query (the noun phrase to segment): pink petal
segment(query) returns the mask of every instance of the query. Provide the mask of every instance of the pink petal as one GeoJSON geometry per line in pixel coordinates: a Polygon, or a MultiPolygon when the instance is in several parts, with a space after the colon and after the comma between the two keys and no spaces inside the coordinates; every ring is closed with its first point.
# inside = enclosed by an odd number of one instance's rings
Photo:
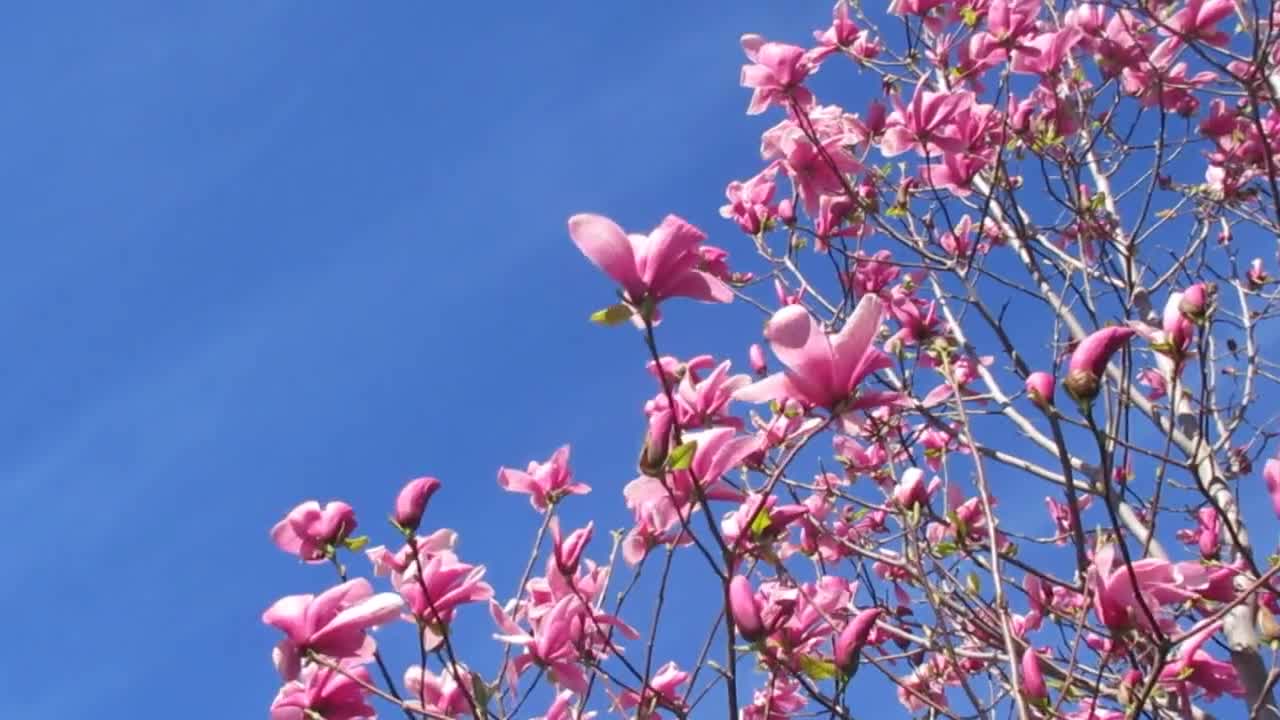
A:
{"type": "Polygon", "coordinates": [[[636,259],[631,242],[623,230],[610,219],[594,214],[577,214],[570,218],[568,223],[570,236],[583,254],[619,284],[630,294],[642,295],[644,288],[636,270],[636,259]]]}

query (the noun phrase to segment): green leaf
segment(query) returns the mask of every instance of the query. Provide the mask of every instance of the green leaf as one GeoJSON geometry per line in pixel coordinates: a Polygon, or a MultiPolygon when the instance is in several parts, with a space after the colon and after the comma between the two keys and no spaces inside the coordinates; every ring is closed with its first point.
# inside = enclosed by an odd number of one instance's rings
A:
{"type": "Polygon", "coordinates": [[[958,548],[955,543],[948,541],[942,541],[932,546],[933,548],[934,554],[941,558],[946,558],[953,554],[958,548]]]}
{"type": "Polygon", "coordinates": [[[753,538],[758,538],[771,526],[771,519],[767,508],[762,506],[757,512],[751,522],[750,527],[750,531],[753,538]]]}
{"type": "Polygon", "coordinates": [[[622,303],[618,303],[597,311],[591,314],[590,320],[595,323],[607,326],[615,326],[624,322],[630,319],[634,313],[634,309],[629,305],[622,303]]]}
{"type": "Polygon", "coordinates": [[[837,669],[833,662],[807,655],[801,655],[800,660],[802,673],[815,680],[820,681],[835,678],[837,669]]]}
{"type": "Polygon", "coordinates": [[[671,451],[668,458],[668,464],[671,470],[681,470],[688,469],[691,465],[696,451],[697,445],[697,441],[689,441],[682,444],[671,451]]]}
{"type": "Polygon", "coordinates": [[[345,539],[343,543],[346,548],[352,551],[358,551],[367,545],[369,541],[369,536],[359,536],[345,539]]]}

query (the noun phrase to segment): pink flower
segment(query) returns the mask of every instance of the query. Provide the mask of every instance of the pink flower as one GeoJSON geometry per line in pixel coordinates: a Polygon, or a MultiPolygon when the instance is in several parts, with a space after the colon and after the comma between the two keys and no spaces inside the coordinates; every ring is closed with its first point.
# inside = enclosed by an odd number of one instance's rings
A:
{"type": "Polygon", "coordinates": [[[1110,359],[1135,333],[1134,329],[1127,327],[1108,327],[1093,333],[1082,340],[1072,354],[1069,365],[1069,374],[1062,384],[1077,402],[1090,402],[1099,394],[1101,377],[1110,359]]]}
{"type": "Polygon", "coordinates": [[[756,642],[764,636],[765,630],[760,614],[760,609],[750,582],[745,576],[736,575],[730,580],[729,591],[729,600],[731,617],[738,632],[747,642],[756,642]]]}
{"type": "Polygon", "coordinates": [[[1148,399],[1154,402],[1166,396],[1168,390],[1167,381],[1163,372],[1156,368],[1143,368],[1137,375],[1138,382],[1149,389],[1145,394],[1148,399]]]}
{"type": "Polygon", "coordinates": [[[741,37],[741,45],[751,64],[742,66],[740,82],[742,87],[754,89],[747,113],[751,115],[760,114],[773,104],[785,105],[789,98],[804,109],[813,104],[813,95],[802,85],[812,68],[803,48],[778,42],[767,42],[758,35],[747,34],[741,37]]]}
{"type": "Polygon", "coordinates": [[[346,503],[339,501],[330,502],[322,508],[317,501],[308,501],[299,505],[271,529],[272,541],[283,551],[297,555],[303,560],[310,563],[324,562],[336,547],[342,543],[357,526],[354,510],[346,503]]]}
{"type": "Polygon", "coordinates": [[[1240,697],[1244,695],[1244,689],[1231,662],[1216,659],[1201,649],[1206,642],[1221,629],[1222,621],[1211,624],[1184,642],[1175,660],[1164,667],[1160,674],[1160,680],[1163,685],[1180,688],[1188,684],[1198,686],[1210,700],[1224,694],[1240,697]]]}
{"type": "Polygon", "coordinates": [[[616,223],[600,215],[578,214],[570,218],[568,223],[570,236],[583,254],[621,286],[625,294],[624,301],[636,308],[641,308],[646,301],[654,304],[671,297],[687,297],[706,302],[731,302],[733,292],[722,280],[698,269],[702,260],[697,248],[705,239],[705,233],[674,215],[668,215],[658,227],[648,235],[626,234],[616,223]]]}
{"type": "Polygon", "coordinates": [[[739,390],[735,395],[736,399],[755,403],[794,398],[812,406],[834,408],[851,399],[858,385],[866,375],[885,366],[887,359],[872,344],[880,323],[883,305],[877,296],[865,295],[840,332],[830,337],[803,306],[787,306],[775,313],[766,326],[765,335],[775,353],[786,368],[782,373],[776,373],[739,390]]]}
{"type": "Polygon", "coordinates": [[[530,619],[531,630],[522,630],[501,606],[491,601],[490,612],[502,633],[493,636],[501,641],[525,647],[525,652],[513,661],[510,671],[517,676],[530,666],[536,665],[548,669],[557,685],[578,693],[585,692],[587,680],[578,660],[579,653],[574,643],[576,632],[581,630],[582,601],[573,595],[566,595],[556,602],[546,613],[530,619]]]}
{"type": "Polygon", "coordinates": [[[939,484],[936,480],[927,487],[924,481],[924,472],[919,468],[912,467],[905,470],[895,488],[893,494],[893,498],[896,504],[905,509],[909,509],[915,505],[928,506],[931,493],[935,491],[939,484]]]}
{"type": "Polygon", "coordinates": [[[1049,373],[1042,371],[1037,371],[1029,374],[1025,382],[1025,386],[1028,396],[1035,404],[1043,409],[1053,405],[1054,397],[1054,379],[1049,373]]]}
{"type": "Polygon", "coordinates": [[[1229,37],[1225,32],[1216,29],[1216,25],[1234,12],[1235,6],[1231,0],[1188,0],[1187,4],[1170,19],[1169,25],[1172,30],[1182,36],[1179,40],[1193,42],[1198,39],[1210,45],[1223,46],[1228,43],[1229,37]]]}
{"type": "Polygon", "coordinates": [[[621,710],[640,708],[635,717],[643,718],[655,717],[654,710],[660,708],[683,710],[685,706],[678,689],[689,677],[688,673],[679,669],[675,662],[671,661],[660,667],[640,694],[630,689],[623,691],[618,697],[616,703],[621,710]]]}
{"type": "Polygon", "coordinates": [[[532,507],[542,513],[568,495],[582,495],[590,492],[591,487],[583,483],[575,483],[569,465],[570,446],[565,445],[555,451],[547,461],[542,463],[530,462],[526,471],[521,471],[503,467],[498,471],[498,483],[501,488],[510,492],[525,493],[529,494],[532,507]]]}
{"type": "Polygon", "coordinates": [[[406,669],[403,679],[404,685],[408,692],[408,700],[413,706],[426,712],[457,717],[470,713],[470,703],[467,698],[472,686],[472,674],[464,667],[455,665],[453,669],[442,670],[438,676],[416,664],[406,669]]]}
{"type": "Polygon", "coordinates": [[[358,578],[329,589],[317,596],[308,594],[287,596],[275,602],[262,616],[263,622],[284,632],[286,636],[277,647],[275,653],[276,665],[285,679],[292,680],[299,676],[302,658],[311,651],[339,659],[370,656],[372,652],[371,641],[366,634],[366,630],[396,618],[402,605],[400,598],[393,593],[374,594],[367,580],[358,578]]]}
{"type": "Polygon", "coordinates": [[[1266,460],[1263,471],[1263,476],[1267,491],[1271,499],[1275,514],[1280,518],[1280,459],[1275,458],[1266,460]]]}
{"type": "Polygon", "coordinates": [[[952,121],[961,107],[972,102],[972,96],[962,92],[943,93],[926,90],[926,85],[923,79],[917,87],[909,104],[904,105],[896,94],[893,98],[895,110],[886,119],[886,129],[880,147],[882,154],[887,157],[893,157],[914,149],[921,155],[936,155],[963,150],[958,131],[952,121]]]}
{"type": "Polygon", "coordinates": [[[750,365],[754,373],[759,376],[763,376],[767,374],[767,366],[763,351],[759,344],[753,343],[749,348],[748,356],[750,365]]]}
{"type": "Polygon", "coordinates": [[[417,530],[429,500],[439,488],[442,483],[434,477],[421,477],[408,482],[397,496],[392,520],[401,528],[410,532],[417,530]]]}
{"type": "Polygon", "coordinates": [[[570,690],[562,690],[555,697],[544,715],[533,720],[589,720],[595,716],[596,712],[589,712],[579,715],[574,708],[574,693],[570,690]]]}
{"type": "Polygon", "coordinates": [[[1161,610],[1161,606],[1198,598],[1210,585],[1210,579],[1203,566],[1196,562],[1173,563],[1150,557],[1132,562],[1132,577],[1137,579],[1137,588],[1123,559],[1115,545],[1108,545],[1096,553],[1089,571],[1089,585],[1094,589],[1094,608],[1100,620],[1111,629],[1118,630],[1138,626],[1150,629],[1150,622],[1138,599],[1139,594],[1159,625],[1164,626],[1170,622],[1166,613],[1161,610]]]}
{"type": "Polygon", "coordinates": [[[776,215],[777,209],[772,203],[776,188],[776,176],[778,168],[776,162],[754,177],[745,182],[733,181],[727,186],[726,193],[729,203],[720,208],[721,217],[734,220],[743,231],[752,235],[760,233],[766,226],[769,220],[776,215]]]}
{"type": "Polygon", "coordinates": [[[1027,647],[1022,656],[1020,666],[1022,689],[1027,697],[1034,700],[1042,700],[1048,697],[1047,687],[1043,677],[1040,660],[1038,655],[1033,648],[1027,647]]]}
{"type": "Polygon", "coordinates": [[[1187,319],[1194,323],[1202,322],[1210,308],[1212,299],[1216,292],[1216,287],[1212,285],[1201,282],[1192,285],[1182,292],[1178,306],[1179,312],[1187,319]]]}
{"type": "Polygon", "coordinates": [[[553,517],[549,523],[553,545],[553,556],[557,569],[568,578],[576,575],[582,554],[586,546],[590,542],[593,532],[594,522],[589,522],[586,527],[577,529],[572,532],[566,537],[562,536],[558,517],[553,517]]]}
{"type": "Polygon", "coordinates": [[[430,649],[439,642],[438,629],[451,623],[457,608],[464,604],[491,599],[493,588],[482,580],[487,569],[482,565],[476,566],[461,562],[451,551],[440,551],[411,564],[402,575],[396,587],[414,618],[425,624],[424,632],[430,649]]]}
{"type": "Polygon", "coordinates": [[[872,607],[860,611],[839,634],[835,642],[834,661],[837,668],[846,676],[854,676],[858,667],[861,653],[877,620],[884,611],[881,607],[872,607]]]}
{"type": "Polygon", "coordinates": [[[798,682],[775,675],[771,680],[753,693],[753,703],[742,710],[742,720],[790,720],[799,715],[808,703],[798,682]]]}
{"type": "Polygon", "coordinates": [[[345,665],[342,672],[326,667],[310,666],[295,680],[289,682],[281,688],[270,708],[270,720],[307,720],[318,717],[327,720],[357,720],[374,717],[375,710],[367,701],[360,682],[372,683],[367,670],[357,665],[345,665]]]}

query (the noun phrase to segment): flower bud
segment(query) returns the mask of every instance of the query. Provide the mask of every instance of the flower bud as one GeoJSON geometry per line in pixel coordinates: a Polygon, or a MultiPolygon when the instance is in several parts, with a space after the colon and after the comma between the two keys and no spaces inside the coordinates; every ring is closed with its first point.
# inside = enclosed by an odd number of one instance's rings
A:
{"type": "Polygon", "coordinates": [[[672,417],[669,410],[662,410],[652,414],[649,419],[649,426],[638,464],[642,474],[651,477],[661,477],[668,457],[669,452],[672,417]]]}
{"type": "Polygon", "coordinates": [[[835,650],[834,661],[837,668],[847,677],[854,675],[859,665],[861,652],[875,626],[877,620],[884,611],[879,607],[872,607],[860,611],[842,631],[835,641],[835,650]]]}
{"type": "Polygon", "coordinates": [[[1069,372],[1063,384],[1067,391],[1078,403],[1089,403],[1099,394],[1101,377],[1111,357],[1137,332],[1129,327],[1108,327],[1093,333],[1082,340],[1073,352],[1069,364],[1069,372]]]}
{"type": "Polygon", "coordinates": [[[1020,665],[1022,689],[1026,697],[1033,700],[1042,700],[1048,697],[1047,687],[1043,677],[1041,665],[1039,657],[1033,648],[1028,647],[1022,656],[1020,665]]]}
{"type": "Polygon", "coordinates": [[[410,481],[403,487],[396,499],[393,520],[395,524],[404,530],[411,532],[417,530],[428,503],[433,494],[440,488],[441,482],[433,477],[421,477],[410,481]]]}
{"type": "Polygon", "coordinates": [[[1201,282],[1190,285],[1182,294],[1179,309],[1186,318],[1197,323],[1202,322],[1209,310],[1213,299],[1216,293],[1216,286],[1201,282]]]}
{"type": "Polygon", "coordinates": [[[1042,409],[1046,409],[1054,404],[1054,380],[1049,373],[1042,371],[1037,371],[1030,374],[1026,379],[1025,386],[1028,396],[1032,402],[1042,409]]]}
{"type": "Polygon", "coordinates": [[[750,582],[745,576],[735,575],[730,582],[729,589],[729,599],[731,618],[740,635],[749,642],[753,643],[764,637],[765,630],[750,582]]]}
{"type": "Polygon", "coordinates": [[[767,372],[767,366],[761,345],[753,343],[749,349],[749,361],[753,371],[759,376],[764,376],[767,372]]]}

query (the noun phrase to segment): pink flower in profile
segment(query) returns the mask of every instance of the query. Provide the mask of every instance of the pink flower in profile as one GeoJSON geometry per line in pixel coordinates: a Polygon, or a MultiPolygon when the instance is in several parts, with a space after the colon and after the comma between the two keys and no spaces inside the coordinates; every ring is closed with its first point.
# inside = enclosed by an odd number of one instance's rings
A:
{"type": "Polygon", "coordinates": [[[1227,33],[1216,29],[1217,24],[1231,15],[1236,8],[1231,0],[1188,0],[1187,4],[1168,21],[1170,28],[1180,36],[1180,41],[1194,41],[1198,39],[1210,45],[1223,46],[1228,43],[1229,37],[1227,33]]]}
{"type": "Polygon", "coordinates": [[[631,690],[625,690],[618,697],[616,703],[621,710],[640,708],[637,717],[655,717],[654,709],[661,708],[683,710],[685,706],[678,687],[688,680],[689,673],[680,670],[674,661],[670,661],[659,668],[641,693],[631,690]]]}
{"type": "MultiPolygon", "coordinates": [[[[883,304],[877,296],[865,294],[838,334],[828,336],[804,306],[787,306],[775,313],[766,326],[765,337],[786,369],[738,390],[735,399],[756,403],[792,398],[816,407],[836,408],[852,398],[859,383],[870,373],[885,366],[887,358],[872,345],[881,320],[883,304]]],[[[865,403],[882,404],[883,398],[874,396],[854,403],[852,410],[865,403]]]]}
{"type": "Polygon", "coordinates": [[[464,604],[491,599],[493,588],[482,580],[487,570],[483,565],[476,566],[461,562],[451,551],[441,551],[412,563],[401,576],[397,588],[413,617],[425,623],[424,634],[429,650],[439,642],[438,626],[446,626],[451,623],[458,607],[464,604]]]}
{"type": "Polygon", "coordinates": [[[310,651],[340,659],[371,656],[372,643],[365,633],[371,628],[396,618],[402,605],[401,599],[393,593],[374,594],[368,580],[358,578],[333,587],[317,596],[308,594],[287,596],[277,601],[262,614],[263,622],[284,632],[286,637],[276,648],[275,657],[277,668],[285,679],[292,680],[299,676],[302,658],[310,651]]]}
{"type": "Polygon", "coordinates": [[[729,203],[720,208],[721,217],[734,220],[743,231],[752,235],[758,234],[777,213],[773,200],[776,189],[776,176],[778,168],[776,162],[746,182],[734,181],[727,186],[726,195],[729,203]]]}
{"type": "Polygon", "coordinates": [[[548,709],[544,715],[532,720],[589,720],[598,714],[594,712],[587,712],[579,715],[574,707],[574,693],[570,690],[563,690],[556,695],[548,709]]]}
{"type": "Polygon", "coordinates": [[[1266,460],[1263,471],[1263,476],[1267,491],[1271,500],[1275,514],[1280,518],[1280,457],[1266,460]]]}
{"type": "Polygon", "coordinates": [[[851,676],[856,673],[859,663],[862,649],[866,644],[877,620],[884,611],[882,607],[872,607],[860,611],[838,635],[835,642],[834,661],[837,668],[846,676],[851,676]]]}
{"type": "Polygon", "coordinates": [[[444,669],[438,675],[417,665],[413,665],[406,669],[403,679],[409,701],[417,709],[446,716],[459,717],[470,712],[470,704],[467,698],[472,686],[472,674],[463,666],[454,666],[455,669],[444,669]]]}
{"type": "Polygon", "coordinates": [[[594,214],[578,214],[570,218],[568,224],[570,236],[583,254],[622,287],[625,301],[638,309],[647,301],[655,304],[670,297],[686,297],[707,302],[730,302],[733,296],[730,288],[722,280],[698,269],[703,259],[697,250],[706,237],[702,231],[675,215],[669,215],[649,235],[627,234],[610,219],[594,214]]]}
{"type": "Polygon", "coordinates": [[[393,517],[395,523],[407,531],[413,531],[417,529],[430,499],[440,487],[442,483],[435,477],[420,477],[408,482],[397,496],[393,517]]]}
{"type": "Polygon", "coordinates": [[[1048,697],[1047,685],[1044,680],[1039,656],[1033,648],[1027,647],[1022,656],[1020,666],[1022,689],[1027,697],[1034,700],[1042,700],[1048,697]]]}
{"type": "Polygon", "coordinates": [[[764,636],[765,630],[761,617],[759,604],[749,580],[741,575],[736,575],[730,580],[729,593],[730,616],[739,634],[749,642],[756,642],[764,636]]]}
{"type": "Polygon", "coordinates": [[[1099,394],[1101,377],[1110,359],[1137,332],[1129,327],[1108,327],[1093,333],[1080,341],[1072,355],[1069,364],[1069,373],[1063,383],[1069,393],[1079,402],[1091,401],[1099,394]]]}
{"type": "Polygon", "coordinates": [[[754,91],[747,111],[749,115],[761,114],[773,104],[785,105],[789,98],[805,109],[813,103],[813,96],[802,84],[813,69],[804,49],[796,46],[775,42],[767,42],[759,35],[747,34],[740,41],[745,54],[752,64],[742,66],[740,82],[742,87],[750,88],[754,91]]]}
{"type": "Polygon", "coordinates": [[[789,720],[798,717],[807,704],[807,700],[798,682],[779,676],[775,677],[754,692],[752,704],[742,709],[742,720],[789,720]]]}
{"type": "Polygon", "coordinates": [[[326,720],[357,720],[374,717],[375,710],[366,700],[365,691],[360,683],[372,684],[369,674],[362,666],[346,664],[341,672],[327,667],[310,666],[295,680],[289,682],[282,687],[271,705],[270,720],[309,720],[314,717],[326,720]]]}
{"type": "Polygon", "coordinates": [[[1154,558],[1143,558],[1132,563],[1132,578],[1136,578],[1138,584],[1135,588],[1130,572],[1115,545],[1108,545],[1095,554],[1089,572],[1089,584],[1094,591],[1094,608],[1100,620],[1109,628],[1116,630],[1139,626],[1150,629],[1150,622],[1138,599],[1139,594],[1159,625],[1166,626],[1171,622],[1161,606],[1198,598],[1210,587],[1210,577],[1199,562],[1172,562],[1154,558]]]}
{"type": "Polygon", "coordinates": [[[307,501],[297,506],[271,529],[271,539],[284,552],[297,555],[303,560],[310,563],[324,562],[335,547],[341,544],[357,526],[354,510],[346,503],[339,501],[330,502],[322,508],[317,501],[307,501]]]}
{"type": "Polygon", "coordinates": [[[530,494],[530,503],[536,511],[543,512],[567,495],[579,495],[589,493],[591,489],[587,484],[574,482],[569,465],[570,446],[565,445],[555,451],[545,463],[530,462],[526,471],[521,471],[509,468],[500,468],[498,475],[498,483],[501,488],[510,492],[525,493],[530,494]]]}
{"type": "Polygon", "coordinates": [[[1239,697],[1244,695],[1244,689],[1231,662],[1215,659],[1202,649],[1203,645],[1222,628],[1222,620],[1211,624],[1184,642],[1174,661],[1165,666],[1160,674],[1160,682],[1168,687],[1182,688],[1189,684],[1200,688],[1210,701],[1223,694],[1239,697]]]}
{"type": "Polygon", "coordinates": [[[514,678],[533,665],[548,670],[558,686],[581,693],[587,688],[587,680],[579,662],[579,652],[574,643],[582,628],[582,615],[589,612],[582,605],[582,601],[574,595],[566,595],[558,600],[546,613],[530,619],[531,629],[527,632],[515,623],[506,610],[493,601],[490,602],[490,612],[501,632],[493,637],[504,642],[525,647],[524,652],[512,661],[509,671],[514,678]]]}
{"type": "Polygon", "coordinates": [[[1054,397],[1054,380],[1049,373],[1042,371],[1031,372],[1024,383],[1029,398],[1042,409],[1053,405],[1054,397]]]}

